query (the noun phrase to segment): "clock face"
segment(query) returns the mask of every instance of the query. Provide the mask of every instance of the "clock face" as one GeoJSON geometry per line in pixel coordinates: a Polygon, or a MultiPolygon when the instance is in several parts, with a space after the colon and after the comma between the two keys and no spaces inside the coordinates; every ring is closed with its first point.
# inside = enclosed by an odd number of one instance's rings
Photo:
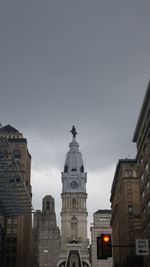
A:
{"type": "Polygon", "coordinates": [[[71,187],[74,189],[78,187],[78,182],[74,181],[71,182],[71,187]]]}

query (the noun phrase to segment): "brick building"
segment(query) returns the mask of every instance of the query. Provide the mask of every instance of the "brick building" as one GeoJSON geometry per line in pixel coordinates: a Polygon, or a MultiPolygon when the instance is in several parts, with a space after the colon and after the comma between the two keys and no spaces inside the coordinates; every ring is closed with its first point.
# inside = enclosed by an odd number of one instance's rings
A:
{"type": "Polygon", "coordinates": [[[112,186],[111,193],[111,199],[110,197],[112,212],[112,216],[111,220],[113,243],[114,247],[113,248],[113,266],[116,267],[134,267],[134,266],[138,267],[142,267],[142,260],[140,257],[136,257],[135,252],[135,240],[139,238],[140,240],[142,237],[142,223],[141,219],[140,198],[139,179],[137,173],[137,167],[136,160],[132,159],[122,159],[124,160],[119,160],[116,168],[112,186]]]}

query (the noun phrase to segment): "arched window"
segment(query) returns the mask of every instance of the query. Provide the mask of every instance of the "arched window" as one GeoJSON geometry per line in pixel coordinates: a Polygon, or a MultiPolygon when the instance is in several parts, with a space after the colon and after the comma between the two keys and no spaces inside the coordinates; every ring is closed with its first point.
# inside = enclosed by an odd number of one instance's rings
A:
{"type": "Polygon", "coordinates": [[[72,239],[75,240],[77,239],[77,218],[76,217],[72,217],[71,222],[71,227],[72,239]]]}
{"type": "Polygon", "coordinates": [[[6,150],[2,150],[1,152],[0,150],[0,159],[4,159],[8,158],[8,154],[6,150]]]}
{"type": "Polygon", "coordinates": [[[21,154],[19,150],[14,150],[13,153],[13,155],[16,160],[19,160],[21,158],[21,154]]]}
{"type": "Polygon", "coordinates": [[[124,177],[128,177],[128,170],[125,170],[124,173],[124,177]]]}
{"type": "Polygon", "coordinates": [[[72,199],[72,209],[77,209],[77,204],[76,199],[72,199]]]}
{"type": "Polygon", "coordinates": [[[132,170],[129,170],[128,175],[129,173],[129,177],[132,177],[132,170]]]}
{"type": "Polygon", "coordinates": [[[137,175],[136,170],[133,170],[133,177],[136,177],[137,175]]]}

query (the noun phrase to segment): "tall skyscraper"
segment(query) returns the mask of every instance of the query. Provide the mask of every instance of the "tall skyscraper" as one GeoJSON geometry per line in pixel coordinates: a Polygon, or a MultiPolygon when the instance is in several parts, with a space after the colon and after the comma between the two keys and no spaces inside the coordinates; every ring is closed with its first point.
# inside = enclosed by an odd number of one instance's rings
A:
{"type": "Polygon", "coordinates": [[[26,209],[29,200],[29,206],[31,203],[31,187],[30,180],[31,158],[27,146],[27,141],[20,132],[11,126],[7,125],[0,130],[0,138],[1,142],[0,149],[1,165],[0,165],[1,177],[2,173],[6,174],[1,178],[1,182],[5,183],[5,192],[1,192],[1,199],[4,212],[4,216],[7,220],[6,235],[6,240],[4,258],[4,267],[25,267],[30,266],[31,252],[31,210],[30,206],[26,214],[26,209]],[[25,214],[18,217],[17,214],[25,214]]]}
{"type": "Polygon", "coordinates": [[[86,204],[87,196],[86,190],[87,174],[84,169],[84,165],[81,153],[79,150],[79,145],[76,139],[77,132],[73,125],[71,132],[73,137],[71,142],[69,145],[70,148],[67,154],[64,167],[64,171],[62,173],[62,193],[61,195],[62,199],[61,222],[61,251],[58,265],[59,267],[66,266],[77,267],[81,266],[81,262],[85,266],[90,266],[89,259],[88,250],[88,246],[89,242],[87,236],[87,216],[88,216],[86,204]]]}
{"type": "Polygon", "coordinates": [[[55,204],[54,199],[52,196],[48,195],[43,198],[42,205],[42,212],[39,210],[36,211],[34,215],[33,236],[33,260],[32,267],[55,267],[57,266],[58,258],[60,251],[60,231],[58,227],[57,228],[55,209],[55,204]]]}
{"type": "Polygon", "coordinates": [[[92,267],[111,267],[113,266],[112,257],[105,260],[103,259],[97,259],[97,237],[102,234],[110,234],[112,233],[111,224],[110,226],[111,216],[111,210],[107,210],[107,209],[105,210],[100,210],[96,211],[93,215],[93,224],[92,224],[90,229],[91,231],[91,261],[92,267]]]}

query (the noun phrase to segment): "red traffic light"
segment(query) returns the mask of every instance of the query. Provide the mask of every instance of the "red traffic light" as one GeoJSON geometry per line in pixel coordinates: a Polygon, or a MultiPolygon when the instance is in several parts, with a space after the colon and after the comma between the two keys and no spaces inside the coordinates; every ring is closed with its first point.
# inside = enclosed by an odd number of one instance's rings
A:
{"type": "Polygon", "coordinates": [[[107,243],[110,242],[110,235],[104,235],[102,236],[103,242],[107,243]]]}

